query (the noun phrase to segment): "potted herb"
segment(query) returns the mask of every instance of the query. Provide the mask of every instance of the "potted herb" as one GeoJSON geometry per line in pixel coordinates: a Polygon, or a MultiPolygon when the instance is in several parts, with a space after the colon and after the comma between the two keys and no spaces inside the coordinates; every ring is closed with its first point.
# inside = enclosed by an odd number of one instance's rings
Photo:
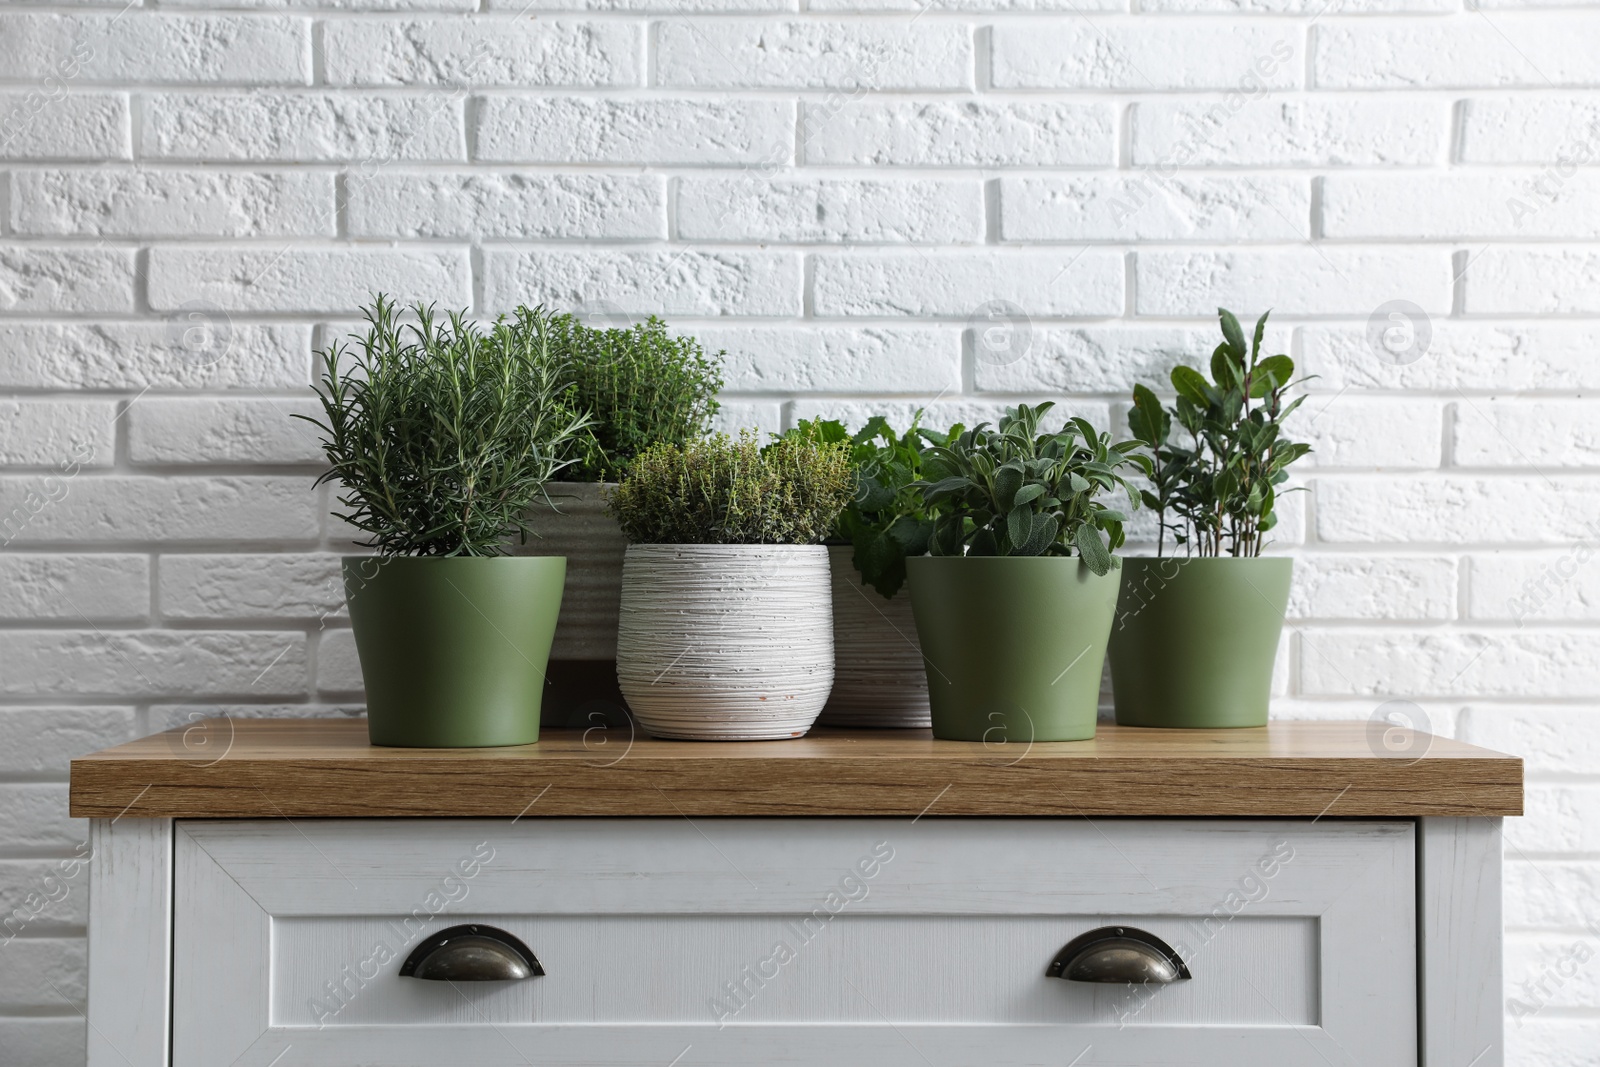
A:
{"type": "Polygon", "coordinates": [[[417,306],[415,323],[398,323],[393,304],[380,295],[366,314],[370,327],[353,352],[336,343],[322,354],[321,400],[323,445],[330,467],[317,481],[335,483],[343,519],[365,534],[377,556],[345,556],[342,570],[367,695],[370,739],[380,745],[443,747],[514,745],[537,741],[544,671],[561,599],[566,563],[562,557],[508,557],[508,540],[527,535],[527,514],[543,501],[545,483],[563,467],[587,419],[570,407],[561,362],[552,356],[547,320],[542,311],[523,308],[484,331],[457,313],[438,323],[430,308],[417,306]]]}
{"type": "Polygon", "coordinates": [[[828,554],[821,543],[852,496],[852,480],[847,445],[788,435],[763,450],[752,431],[733,439],[723,434],[682,445],[654,444],[635,458],[609,497],[609,507],[629,541],[622,580],[616,675],[622,692],[641,727],[657,737],[712,739],[771,739],[801,736],[811,726],[827,699],[834,675],[828,554]]]}
{"type": "Polygon", "coordinates": [[[907,560],[912,603],[926,666],[934,737],[991,743],[1078,740],[1094,735],[1101,673],[1121,575],[1112,552],[1123,543],[1125,514],[1100,502],[1101,494],[1122,490],[1135,508],[1139,497],[1123,476],[1130,467],[1147,465],[1134,442],[1114,444],[1082,418],[1071,419],[1056,432],[1041,432],[1041,422],[1053,404],[1012,408],[993,430],[983,423],[923,452],[924,495],[935,522],[928,556],[907,560]]]}
{"type": "MultiPolygon", "coordinates": [[[[704,437],[718,408],[723,353],[707,355],[693,337],[672,336],[663,320],[654,317],[628,328],[595,329],[572,315],[557,315],[549,321],[550,348],[566,362],[569,381],[568,404],[593,416],[577,444],[576,461],[558,472],[548,494],[555,509],[538,509],[533,517],[534,551],[564,555],[569,559],[566,591],[551,657],[561,661],[614,661],[625,538],[605,508],[603,485],[614,482],[632,459],[652,443],[682,445],[704,437]]],[[[607,664],[603,676],[610,678],[614,670],[607,664]]]]}
{"type": "Polygon", "coordinates": [[[832,692],[819,720],[826,725],[884,728],[926,728],[930,723],[925,673],[908,592],[904,591],[907,557],[925,555],[933,526],[918,481],[921,476],[921,449],[929,443],[944,443],[944,436],[920,428],[920,411],[905,434],[897,434],[884,417],[874,417],[854,436],[838,421],[802,422],[796,432],[813,435],[823,441],[848,443],[854,471],[854,494],[827,541],[830,559],[835,645],[835,674],[832,692]]]}
{"type": "Polygon", "coordinates": [[[1177,403],[1166,409],[1148,388],[1136,386],[1128,423],[1133,437],[1148,450],[1153,475],[1143,501],[1158,514],[1157,558],[1128,559],[1110,652],[1117,721],[1125,725],[1163,727],[1245,727],[1266,725],[1273,667],[1290,589],[1292,559],[1259,557],[1267,534],[1277,523],[1275,505],[1291,464],[1311,448],[1283,437],[1284,422],[1304,398],[1286,399],[1295,370],[1289,355],[1260,356],[1268,315],[1261,316],[1248,343],[1234,314],[1218,309],[1224,339],[1212,354],[1210,379],[1192,367],[1178,366],[1170,373],[1177,403]],[[1184,558],[1166,556],[1168,533],[1184,558]],[[1184,432],[1173,441],[1174,424],[1184,432]]]}

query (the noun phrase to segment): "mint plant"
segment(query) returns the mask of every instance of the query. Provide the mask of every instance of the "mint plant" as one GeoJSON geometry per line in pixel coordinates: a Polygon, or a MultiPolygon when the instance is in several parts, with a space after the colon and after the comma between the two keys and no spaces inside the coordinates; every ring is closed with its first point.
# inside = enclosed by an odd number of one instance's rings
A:
{"type": "Polygon", "coordinates": [[[1258,557],[1266,535],[1278,522],[1275,505],[1290,464],[1311,451],[1311,446],[1286,439],[1283,424],[1304,398],[1287,399],[1287,390],[1297,384],[1293,360],[1286,354],[1259,355],[1269,312],[1260,316],[1248,345],[1236,316],[1218,308],[1223,340],[1212,353],[1210,379],[1186,364],[1173,368],[1170,379],[1177,396],[1175,406],[1167,409],[1149,388],[1136,384],[1128,420],[1131,436],[1147,451],[1151,488],[1142,492],[1143,502],[1158,513],[1158,556],[1164,554],[1167,531],[1192,556],[1258,557]],[[1171,441],[1174,422],[1188,438],[1171,441]]]}
{"type": "Polygon", "coordinates": [[[924,481],[918,483],[935,524],[928,548],[933,555],[1007,556],[1076,555],[1097,575],[1107,574],[1117,563],[1112,553],[1124,542],[1125,513],[1099,502],[1099,495],[1119,490],[1126,494],[1131,511],[1139,506],[1140,496],[1124,475],[1133,467],[1149,473],[1149,459],[1136,453],[1138,441],[1112,443],[1108,433],[1098,433],[1086,419],[1072,418],[1058,432],[1040,432],[1041,419],[1055,406],[1049,402],[1033,407],[1022,405],[1008,411],[994,430],[983,423],[969,430],[953,429],[951,438],[923,450],[924,481]]]}
{"type": "Polygon", "coordinates": [[[852,545],[852,562],[865,583],[887,599],[896,595],[906,580],[906,558],[926,554],[933,529],[932,517],[918,483],[922,473],[922,449],[931,443],[943,443],[948,436],[920,427],[920,410],[905,433],[897,433],[884,416],[875,416],[853,435],[837,420],[803,420],[793,433],[810,435],[826,443],[848,443],[854,472],[854,492],[850,503],[841,514],[830,540],[852,545]]]}

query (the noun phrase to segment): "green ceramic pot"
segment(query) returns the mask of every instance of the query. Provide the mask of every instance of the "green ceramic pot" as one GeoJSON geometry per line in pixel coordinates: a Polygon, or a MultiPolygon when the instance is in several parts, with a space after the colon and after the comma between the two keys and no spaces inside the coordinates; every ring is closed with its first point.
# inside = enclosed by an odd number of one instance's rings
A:
{"type": "Polygon", "coordinates": [[[1291,558],[1223,558],[1128,558],[1110,648],[1116,716],[1119,725],[1176,728],[1262,727],[1267,724],[1272,675],[1290,590],[1291,558]]]}
{"type": "Polygon", "coordinates": [[[410,747],[481,747],[529,744],[537,741],[546,666],[561,602],[566,568],[565,557],[344,557],[344,583],[367,695],[370,741],[375,745],[410,747]]]}
{"type": "Polygon", "coordinates": [[[1122,572],[1117,569],[1099,577],[1073,557],[918,557],[907,560],[912,605],[925,662],[934,737],[951,740],[982,741],[990,745],[1090,739],[1094,736],[1102,669],[1122,572]]]}

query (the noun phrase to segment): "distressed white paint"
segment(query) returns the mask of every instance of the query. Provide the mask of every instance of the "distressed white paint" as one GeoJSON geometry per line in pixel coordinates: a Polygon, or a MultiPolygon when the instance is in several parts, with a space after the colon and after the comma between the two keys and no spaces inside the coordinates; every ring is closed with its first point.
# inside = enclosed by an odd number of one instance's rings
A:
{"type": "Polygon", "coordinates": [[[173,823],[166,819],[144,819],[124,816],[113,820],[96,819],[91,823],[89,958],[88,1067],[168,1067],[173,879],[173,823]]]}

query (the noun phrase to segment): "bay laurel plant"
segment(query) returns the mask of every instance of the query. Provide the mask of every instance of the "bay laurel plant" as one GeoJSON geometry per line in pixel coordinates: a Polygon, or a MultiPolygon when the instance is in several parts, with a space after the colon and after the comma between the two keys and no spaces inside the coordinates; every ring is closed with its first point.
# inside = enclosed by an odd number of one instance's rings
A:
{"type": "Polygon", "coordinates": [[[607,506],[630,542],[637,544],[679,544],[808,545],[823,542],[852,496],[853,480],[848,445],[819,440],[813,435],[786,435],[763,448],[755,431],[745,430],[735,438],[722,434],[681,444],[661,442],[646,447],[628,466],[617,486],[608,493],[607,506]]]}
{"type": "Polygon", "coordinates": [[[1143,502],[1158,513],[1158,555],[1164,555],[1167,532],[1190,556],[1256,557],[1265,545],[1264,536],[1277,525],[1276,503],[1291,463],[1312,451],[1308,444],[1290,441],[1282,434],[1285,421],[1305,398],[1287,399],[1287,391],[1296,384],[1294,361],[1286,354],[1260,355],[1269,312],[1258,319],[1248,344],[1237,318],[1226,309],[1218,309],[1223,338],[1212,354],[1209,379],[1197,369],[1181,364],[1170,373],[1177,403],[1168,409],[1147,386],[1135,385],[1128,421],[1131,436],[1149,452],[1151,487],[1142,492],[1143,502]],[[1174,425],[1184,433],[1173,439],[1174,425]]]}
{"type": "Polygon", "coordinates": [[[1021,405],[1008,411],[993,430],[985,422],[966,431],[957,426],[945,442],[923,450],[923,496],[933,515],[934,529],[928,546],[932,555],[1006,556],[1077,555],[1094,574],[1105,575],[1117,564],[1112,554],[1123,543],[1126,513],[1100,502],[1101,494],[1122,491],[1133,510],[1139,506],[1139,494],[1126,478],[1137,468],[1148,473],[1148,459],[1135,453],[1138,442],[1111,443],[1110,434],[1096,431],[1087,420],[1075,417],[1054,433],[1040,430],[1052,403],[1021,405]]]}
{"type": "Polygon", "coordinates": [[[563,481],[614,481],[632,458],[649,445],[661,442],[680,446],[705,436],[719,407],[716,397],[723,385],[722,368],[725,353],[706,354],[695,338],[671,335],[665,323],[655,316],[630,328],[596,329],[588,326],[572,315],[557,315],[548,322],[552,348],[568,363],[572,407],[589,412],[593,420],[581,437],[576,461],[557,475],[563,481]]]}
{"type": "Polygon", "coordinates": [[[400,321],[395,304],[380,294],[365,312],[369,327],[352,350],[337,342],[321,354],[323,370],[318,386],[323,418],[300,416],[320,429],[329,468],[317,481],[336,484],[336,500],[348,510],[338,516],[366,535],[365,545],[386,556],[491,556],[504,554],[513,535],[525,542],[530,508],[545,501],[544,484],[572,461],[572,453],[590,420],[570,405],[563,361],[551,350],[548,316],[540,309],[521,308],[485,329],[456,312],[439,321],[431,306],[416,306],[415,321],[400,321]]]}
{"type": "Polygon", "coordinates": [[[829,540],[852,545],[852,563],[864,581],[886,599],[895,596],[906,580],[906,558],[926,554],[933,527],[931,513],[918,483],[922,475],[922,449],[933,443],[943,444],[948,436],[920,427],[920,410],[905,433],[898,433],[884,416],[875,416],[853,435],[837,420],[802,421],[793,433],[810,434],[823,441],[848,444],[853,473],[853,493],[829,540]]]}

